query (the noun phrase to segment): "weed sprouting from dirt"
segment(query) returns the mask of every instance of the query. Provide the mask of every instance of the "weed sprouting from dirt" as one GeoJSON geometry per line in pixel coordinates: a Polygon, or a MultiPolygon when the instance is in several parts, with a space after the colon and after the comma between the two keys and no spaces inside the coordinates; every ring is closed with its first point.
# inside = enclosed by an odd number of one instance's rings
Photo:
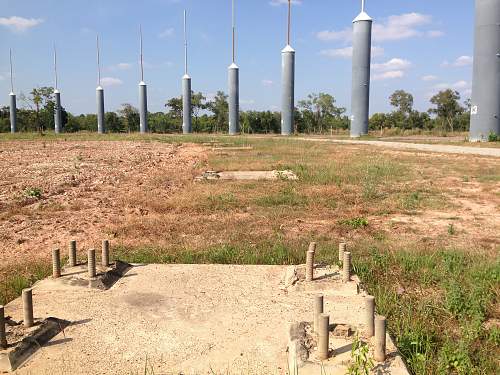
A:
{"type": "Polygon", "coordinates": [[[347,226],[352,228],[353,229],[358,229],[366,227],[369,224],[367,219],[363,217],[356,217],[356,218],[341,220],[340,219],[339,224],[347,226]]]}
{"type": "Polygon", "coordinates": [[[35,187],[31,187],[26,189],[25,188],[24,194],[26,197],[31,198],[35,198],[40,199],[42,196],[42,190],[39,188],[35,187]]]}

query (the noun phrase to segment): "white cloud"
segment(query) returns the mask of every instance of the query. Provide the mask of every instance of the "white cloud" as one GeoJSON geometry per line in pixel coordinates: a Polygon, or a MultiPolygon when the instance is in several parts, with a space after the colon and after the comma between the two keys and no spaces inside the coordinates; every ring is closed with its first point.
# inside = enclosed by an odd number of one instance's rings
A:
{"type": "Polygon", "coordinates": [[[104,87],[118,86],[123,84],[123,81],[117,78],[109,77],[103,77],[101,80],[101,85],[104,87]]]}
{"type": "Polygon", "coordinates": [[[384,72],[395,71],[395,70],[399,71],[407,69],[411,67],[411,62],[407,60],[399,58],[394,58],[384,63],[376,63],[372,64],[372,69],[376,71],[384,72]]]}
{"type": "MultiPolygon", "coordinates": [[[[426,37],[435,38],[445,34],[439,30],[433,30],[425,31],[421,29],[432,22],[432,16],[414,12],[398,15],[393,15],[389,17],[381,22],[373,24],[373,40],[376,42],[381,42],[399,40],[415,37],[426,37]]],[[[347,28],[337,31],[331,31],[327,30],[321,31],[316,34],[317,38],[323,41],[341,41],[348,42],[352,40],[352,28],[347,28]]]]}
{"type": "Polygon", "coordinates": [[[398,40],[421,36],[424,34],[417,27],[431,23],[432,19],[431,16],[413,12],[400,15],[395,15],[389,16],[385,22],[381,23],[375,23],[373,26],[373,39],[376,41],[381,41],[398,40]]]}
{"type": "Polygon", "coordinates": [[[123,62],[115,65],[109,67],[109,68],[111,71],[118,70],[127,70],[132,68],[132,64],[131,63],[127,63],[123,62]]]}
{"type": "Polygon", "coordinates": [[[434,81],[438,79],[438,77],[434,75],[426,75],[421,77],[421,79],[424,81],[434,81]]]}
{"type": "Polygon", "coordinates": [[[272,86],[275,83],[271,80],[269,80],[265,79],[261,81],[262,85],[268,87],[272,86]]]}
{"type": "MultiPolygon", "coordinates": [[[[271,0],[270,3],[270,5],[274,6],[278,6],[288,4],[288,0],[271,0]]],[[[302,4],[302,0],[292,0],[291,3],[295,5],[300,5],[302,4]]]]}
{"type": "Polygon", "coordinates": [[[374,74],[372,78],[373,81],[401,78],[405,76],[405,72],[401,70],[396,70],[394,71],[388,71],[380,73],[374,74]]]}
{"type": "Polygon", "coordinates": [[[27,18],[20,17],[16,16],[12,16],[8,18],[0,17],[0,25],[6,27],[12,31],[17,32],[23,32],[31,28],[35,27],[45,21],[43,19],[27,18]]]}
{"type": "Polygon", "coordinates": [[[352,32],[351,28],[346,28],[346,29],[338,31],[331,31],[327,30],[321,31],[316,34],[316,36],[319,40],[326,41],[351,41],[352,39],[352,32]]]}
{"type": "Polygon", "coordinates": [[[174,28],[168,28],[164,30],[157,36],[162,39],[172,37],[174,34],[174,28]]]}
{"type": "Polygon", "coordinates": [[[470,96],[472,91],[471,88],[471,83],[464,80],[460,80],[452,83],[441,83],[434,85],[431,89],[427,94],[427,98],[430,98],[435,95],[440,91],[443,91],[449,89],[459,92],[464,99],[470,96]]]}
{"type": "Polygon", "coordinates": [[[439,30],[430,30],[426,32],[426,36],[428,36],[430,38],[436,38],[444,36],[446,34],[443,31],[439,30]]]}
{"type": "MultiPolygon", "coordinates": [[[[345,47],[346,48],[320,50],[320,55],[332,58],[341,58],[348,59],[352,58],[353,51],[353,47],[345,47]]],[[[371,49],[372,57],[379,57],[384,55],[384,49],[381,47],[377,46],[373,46],[371,49]]]]}
{"type": "Polygon", "coordinates": [[[459,56],[456,60],[451,63],[447,62],[449,61],[445,61],[440,65],[443,67],[449,67],[447,66],[456,67],[463,67],[472,65],[473,61],[473,57],[465,55],[461,56],[459,56]]]}
{"type": "Polygon", "coordinates": [[[405,75],[405,70],[409,69],[413,64],[408,60],[400,58],[393,58],[384,63],[375,63],[371,66],[375,73],[372,78],[373,81],[378,81],[382,80],[403,78],[405,75]]]}
{"type": "Polygon", "coordinates": [[[441,83],[433,86],[433,89],[440,90],[452,89],[455,90],[460,91],[465,89],[469,87],[470,86],[468,82],[464,80],[461,80],[454,83],[441,83]]]}

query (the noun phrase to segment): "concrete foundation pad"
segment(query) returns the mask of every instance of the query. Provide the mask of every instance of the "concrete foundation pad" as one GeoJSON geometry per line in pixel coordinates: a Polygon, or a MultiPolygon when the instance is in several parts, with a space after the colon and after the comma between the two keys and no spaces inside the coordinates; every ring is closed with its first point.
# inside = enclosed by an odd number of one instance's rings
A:
{"type": "Polygon", "coordinates": [[[287,170],[281,171],[232,171],[224,172],[208,171],[199,176],[195,179],[199,181],[202,180],[281,180],[279,179],[288,180],[296,180],[299,178],[291,171],[287,170]]]}
{"type": "MultiPolygon", "coordinates": [[[[101,290],[70,285],[62,279],[41,281],[33,287],[33,297],[36,316],[54,315],[75,322],[65,330],[67,341],[60,344],[42,347],[17,373],[44,375],[61,373],[82,374],[116,374],[143,373],[145,367],[152,368],[155,374],[200,374],[205,373],[244,374],[286,374],[288,370],[288,356],[289,326],[295,322],[308,322],[312,320],[314,287],[305,287],[299,271],[291,272],[299,275],[298,280],[291,282],[289,266],[185,265],[148,265],[134,267],[109,290],[101,290]]],[[[363,320],[363,297],[355,292],[348,295],[347,291],[342,296],[331,293],[325,297],[325,312],[331,315],[332,322],[342,322],[358,328],[363,320]]],[[[317,281],[323,290],[333,290],[346,286],[329,275],[317,281]]],[[[6,313],[16,318],[23,316],[20,298],[6,305],[6,313]]],[[[55,343],[65,338],[60,334],[55,337],[55,343]]]]}

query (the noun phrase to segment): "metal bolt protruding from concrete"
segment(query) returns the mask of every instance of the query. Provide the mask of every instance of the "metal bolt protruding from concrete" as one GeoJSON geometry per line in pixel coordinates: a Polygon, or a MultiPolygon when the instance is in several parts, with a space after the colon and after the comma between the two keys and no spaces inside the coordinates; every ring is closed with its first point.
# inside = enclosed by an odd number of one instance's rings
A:
{"type": "Polygon", "coordinates": [[[96,256],[95,249],[92,249],[88,250],[88,277],[91,278],[91,279],[96,277],[96,256]]]}
{"type": "Polygon", "coordinates": [[[339,262],[343,262],[344,256],[344,252],[348,251],[347,250],[347,244],[345,243],[340,243],[339,246],[339,262]]]}
{"type": "Polygon", "coordinates": [[[23,321],[24,327],[28,328],[32,327],[34,324],[33,309],[32,290],[30,289],[25,289],[22,291],[23,313],[24,317],[23,321]]]}
{"type": "Polygon", "coordinates": [[[311,242],[309,245],[308,251],[310,251],[315,252],[317,247],[317,243],[315,242],[311,242]]]}
{"type": "Polygon", "coordinates": [[[110,262],[109,257],[110,259],[110,245],[109,240],[103,240],[102,243],[102,266],[107,267],[108,267],[110,262]]]}
{"type": "Polygon", "coordinates": [[[351,280],[351,253],[349,252],[344,252],[343,265],[343,282],[347,283],[348,282],[351,280]]]}
{"type": "Polygon", "coordinates": [[[0,305],[0,349],[6,349],[7,347],[6,331],[5,324],[5,317],[4,306],[0,305]]]}
{"type": "Polygon", "coordinates": [[[313,251],[308,250],[306,256],[306,281],[311,282],[309,281],[313,281],[314,277],[314,262],[315,252],[313,251]]]}
{"type": "Polygon", "coordinates": [[[75,267],[77,264],[77,244],[76,240],[71,240],[69,246],[69,266],[71,267],[75,267]]]}
{"type": "Polygon", "coordinates": [[[327,360],[329,355],[329,314],[321,314],[319,318],[319,322],[318,335],[319,338],[318,343],[318,360],[327,360]]]}
{"type": "Polygon", "coordinates": [[[324,310],[324,299],[323,295],[315,295],[314,298],[314,319],[313,323],[314,333],[318,333],[319,329],[319,325],[320,315],[323,314],[324,310]]]}
{"type": "Polygon", "coordinates": [[[61,277],[61,267],[60,250],[58,249],[53,249],[52,254],[52,276],[53,278],[57,278],[61,277]]]}
{"type": "Polygon", "coordinates": [[[374,334],[374,327],[375,305],[375,298],[369,295],[365,297],[365,307],[366,313],[365,320],[366,328],[366,332],[365,332],[367,337],[372,337],[374,334]]]}
{"type": "Polygon", "coordinates": [[[375,342],[374,359],[378,362],[384,362],[386,358],[386,318],[378,315],[375,319],[375,342]]]}

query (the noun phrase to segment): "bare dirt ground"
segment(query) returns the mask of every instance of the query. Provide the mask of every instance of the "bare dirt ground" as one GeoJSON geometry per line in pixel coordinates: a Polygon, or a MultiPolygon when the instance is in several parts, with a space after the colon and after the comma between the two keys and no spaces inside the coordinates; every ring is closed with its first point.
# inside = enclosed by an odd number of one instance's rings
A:
{"type": "MultiPolygon", "coordinates": [[[[412,272],[404,273],[397,262],[412,267],[408,261],[421,254],[428,260],[440,254],[466,253],[472,264],[498,259],[500,238],[500,158],[474,154],[439,152],[359,143],[307,142],[292,138],[265,137],[165,136],[108,135],[103,137],[81,134],[33,141],[38,135],[23,141],[0,139],[0,303],[12,302],[26,286],[50,273],[51,248],[59,247],[64,256],[70,239],[78,240],[79,258],[84,260],[86,249],[99,247],[102,239],[111,239],[112,256],[135,262],[164,263],[299,264],[310,240],[320,243],[318,257],[330,265],[334,260],[339,240],[347,241],[357,263],[380,268],[379,256],[388,254],[396,269],[394,275],[378,269],[379,276],[370,289],[382,303],[401,293],[404,302],[415,299],[414,308],[419,307],[421,297],[440,311],[447,307],[433,300],[440,291],[433,291],[427,296],[412,294],[417,288],[412,272]],[[195,177],[208,170],[223,171],[241,171],[292,170],[299,180],[251,181],[195,181],[195,177]],[[242,150],[212,151],[213,141],[229,146],[250,146],[242,150]]],[[[446,336],[460,328],[460,322],[447,320],[448,328],[434,322],[429,334],[446,336]]],[[[399,300],[385,309],[392,322],[414,322],[392,311],[400,311],[399,300]]],[[[102,304],[111,303],[119,310],[124,300],[103,299],[88,309],[97,318],[102,304]]],[[[193,291],[204,290],[205,278],[187,286],[193,291]]],[[[429,369],[434,367],[438,349],[426,356],[429,369]]],[[[168,311],[160,307],[156,319],[161,320],[168,311]]],[[[119,333],[122,326],[112,326],[109,335],[119,333]]],[[[418,322],[429,322],[429,317],[421,312],[418,322]]],[[[46,302],[54,297],[51,292],[41,297],[46,302]]],[[[77,299],[60,302],[77,305],[77,299]]],[[[49,315],[49,311],[38,311],[39,316],[49,315]]],[[[492,312],[488,317],[498,319],[498,313],[492,312]]],[[[155,283],[148,283],[148,289],[156,289],[155,283]]],[[[206,279],[207,283],[219,283],[213,279],[206,279]]],[[[419,333],[417,323],[412,329],[419,333]]],[[[146,342],[149,337],[138,335],[146,342]]],[[[176,300],[164,300],[174,305],[176,300]]],[[[78,318],[69,314],[68,319],[78,318]]]]}
{"type": "Polygon", "coordinates": [[[139,205],[123,204],[123,199],[143,196],[154,197],[159,201],[167,199],[192,180],[196,168],[206,162],[206,151],[199,145],[175,145],[164,143],[104,142],[3,142],[0,154],[0,262],[2,266],[49,254],[52,246],[67,243],[70,237],[89,245],[96,245],[104,238],[110,236],[109,229],[111,223],[125,223],[130,216],[141,217],[150,214],[139,205]],[[27,196],[26,190],[35,188],[40,189],[41,199],[27,196]]]}
{"type": "Polygon", "coordinates": [[[14,141],[1,143],[0,159],[0,270],[33,259],[48,258],[52,247],[60,246],[64,255],[69,239],[76,239],[84,248],[99,247],[101,239],[108,238],[125,246],[154,246],[181,249],[203,250],[210,246],[240,241],[251,245],[280,233],[288,239],[328,238],[335,241],[342,237],[352,241],[381,232],[395,240],[441,246],[454,245],[465,247],[475,244],[494,252],[500,244],[500,183],[498,179],[500,159],[468,155],[453,155],[367,147],[359,144],[339,145],[322,145],[323,151],[339,164],[337,169],[349,168],[356,155],[368,155],[367,163],[378,163],[393,160],[414,173],[412,180],[387,183],[380,193],[386,201],[377,204],[378,198],[360,198],[358,191],[363,181],[340,187],[334,184],[312,183],[297,186],[297,192],[309,199],[308,204],[271,202],[269,207],[254,202],[280,188],[287,194],[287,182],[221,182],[195,183],[193,178],[208,169],[241,170],[243,165],[265,170],[277,164],[299,161],[309,152],[311,160],[325,160],[304,142],[303,149],[290,148],[297,154],[280,156],[278,150],[266,148],[227,156],[214,156],[209,147],[195,144],[173,144],[157,142],[97,142],[89,141],[23,142],[14,141]],[[363,215],[370,220],[370,232],[351,231],[339,224],[339,219],[363,215]],[[425,204],[412,207],[402,207],[401,196],[410,196],[416,191],[425,204]],[[28,197],[26,191],[35,188],[40,189],[41,198],[28,197]],[[336,205],[330,208],[329,199],[336,205]]]}

